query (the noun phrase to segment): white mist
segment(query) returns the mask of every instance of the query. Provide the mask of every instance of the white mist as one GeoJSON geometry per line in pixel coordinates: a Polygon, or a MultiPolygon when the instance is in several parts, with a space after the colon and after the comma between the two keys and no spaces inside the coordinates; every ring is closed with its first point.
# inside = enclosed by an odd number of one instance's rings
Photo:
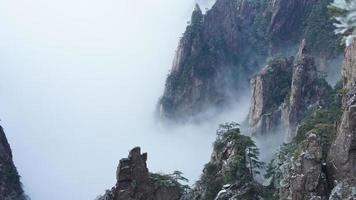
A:
{"type": "Polygon", "coordinates": [[[248,105],[241,105],[233,113],[199,126],[190,125],[179,127],[161,127],[154,123],[153,114],[156,103],[163,90],[165,78],[170,68],[176,46],[194,7],[194,2],[190,0],[171,1],[161,0],[105,0],[101,1],[87,0],[35,0],[31,1],[21,0],[14,1],[0,0],[0,25],[3,29],[0,33],[0,113],[1,121],[13,150],[14,159],[22,179],[26,193],[34,200],[93,199],[115,184],[115,173],[119,159],[127,156],[129,150],[135,146],[141,146],[143,151],[148,151],[148,166],[153,172],[161,171],[167,173],[177,169],[183,171],[188,178],[196,180],[200,174],[204,164],[209,160],[215,133],[218,123],[231,120],[241,121],[247,113],[248,105]]]}

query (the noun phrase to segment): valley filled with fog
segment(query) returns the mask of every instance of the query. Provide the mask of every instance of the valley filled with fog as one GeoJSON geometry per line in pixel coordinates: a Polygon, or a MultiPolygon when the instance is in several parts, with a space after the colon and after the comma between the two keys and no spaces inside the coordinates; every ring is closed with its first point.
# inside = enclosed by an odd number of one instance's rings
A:
{"type": "MultiPolygon", "coordinates": [[[[0,81],[0,108],[1,123],[12,147],[15,163],[21,176],[26,194],[37,200],[58,199],[93,199],[115,184],[115,174],[117,165],[120,159],[127,156],[129,150],[135,146],[141,146],[143,150],[148,152],[148,167],[151,171],[169,173],[177,169],[182,171],[193,183],[198,177],[205,163],[209,160],[216,129],[219,123],[232,120],[243,121],[248,113],[248,95],[236,104],[236,108],[218,118],[196,125],[167,126],[157,123],[154,118],[155,105],[163,91],[165,79],[170,69],[176,47],[190,17],[194,4],[191,0],[175,1],[156,0],[132,1],[123,0],[87,1],[59,1],[49,2],[45,0],[25,1],[0,1],[0,24],[2,28],[0,35],[0,72],[3,76],[0,81]]],[[[208,2],[205,7],[212,4],[208,2]]]]}

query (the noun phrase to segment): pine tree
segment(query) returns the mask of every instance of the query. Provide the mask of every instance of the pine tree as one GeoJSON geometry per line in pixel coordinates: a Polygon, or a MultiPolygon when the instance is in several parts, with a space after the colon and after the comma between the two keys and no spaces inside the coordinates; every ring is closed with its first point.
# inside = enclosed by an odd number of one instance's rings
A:
{"type": "Polygon", "coordinates": [[[183,173],[177,170],[175,171],[171,174],[171,177],[177,182],[181,181],[184,182],[188,182],[189,180],[187,178],[183,177],[183,173]]]}
{"type": "Polygon", "coordinates": [[[335,0],[330,4],[329,9],[330,13],[336,21],[334,24],[335,28],[336,26],[335,32],[336,34],[340,34],[344,35],[344,39],[346,43],[347,47],[350,44],[353,38],[356,38],[356,1],[354,0],[335,0]]]}

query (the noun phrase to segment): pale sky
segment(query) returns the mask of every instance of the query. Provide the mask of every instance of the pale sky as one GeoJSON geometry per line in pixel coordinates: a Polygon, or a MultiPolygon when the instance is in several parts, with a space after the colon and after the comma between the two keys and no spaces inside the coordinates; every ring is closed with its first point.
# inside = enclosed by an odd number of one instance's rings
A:
{"type": "Polygon", "coordinates": [[[0,119],[13,150],[15,163],[21,176],[25,191],[33,200],[84,200],[93,199],[115,184],[116,167],[120,159],[127,156],[129,150],[135,146],[142,146],[143,151],[148,151],[148,168],[154,172],[160,171],[168,173],[177,169],[183,171],[188,178],[195,180],[200,174],[204,163],[208,162],[218,122],[242,119],[245,115],[247,106],[243,106],[244,110],[232,113],[205,125],[170,128],[161,127],[154,123],[153,112],[158,99],[163,90],[165,78],[169,71],[176,47],[194,7],[194,0],[99,0],[0,0],[0,119]]]}

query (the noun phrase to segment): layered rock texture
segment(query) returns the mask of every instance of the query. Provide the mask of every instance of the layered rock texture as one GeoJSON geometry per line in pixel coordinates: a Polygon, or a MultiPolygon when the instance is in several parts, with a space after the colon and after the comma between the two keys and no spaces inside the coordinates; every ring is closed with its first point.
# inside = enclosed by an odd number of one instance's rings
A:
{"type": "Polygon", "coordinates": [[[217,0],[214,6],[204,14],[197,5],[190,22],[178,46],[172,68],[166,82],[164,93],[158,104],[158,114],[160,118],[169,119],[175,121],[185,121],[191,119],[199,119],[206,114],[215,114],[237,101],[248,85],[250,77],[260,69],[265,62],[267,57],[279,54],[289,55],[294,54],[296,48],[303,38],[307,38],[310,55],[317,56],[316,62],[321,69],[328,68],[330,60],[337,56],[339,52],[336,43],[337,38],[333,33],[332,23],[327,15],[327,6],[330,0],[262,0],[258,1],[250,0],[217,0]]]}
{"type": "Polygon", "coordinates": [[[328,158],[328,167],[330,174],[335,182],[335,190],[340,190],[334,192],[334,199],[356,199],[356,72],[356,40],[354,40],[351,45],[347,48],[344,61],[342,67],[342,71],[344,90],[345,94],[343,100],[343,112],[340,124],[338,128],[336,137],[331,146],[328,158]]]}
{"type": "MultiPolygon", "coordinates": [[[[316,199],[328,199],[332,200],[341,199],[356,199],[356,193],[355,149],[356,117],[356,93],[355,76],[352,71],[356,66],[356,40],[347,48],[342,68],[343,80],[341,88],[336,87],[331,98],[324,97],[325,104],[313,108],[305,114],[300,124],[294,132],[295,136],[291,142],[283,147],[269,165],[270,179],[275,192],[274,196],[278,199],[291,199],[295,200],[316,199]]],[[[301,98],[305,97],[304,93],[301,98]]]]}
{"type": "MultiPolygon", "coordinates": [[[[296,152],[301,152],[294,157],[292,162],[289,166],[288,172],[284,178],[285,184],[286,185],[282,185],[280,192],[280,199],[293,199],[297,200],[310,199],[327,199],[330,190],[328,180],[325,161],[326,155],[322,153],[324,153],[329,146],[323,145],[322,137],[320,133],[320,130],[314,129],[309,132],[306,135],[307,138],[301,143],[296,152]]],[[[332,127],[326,127],[321,131],[325,131],[329,132],[327,128],[332,129],[332,127]]]]}
{"type": "Polygon", "coordinates": [[[268,63],[268,65],[263,68],[262,71],[252,78],[250,83],[251,89],[251,104],[249,114],[249,123],[250,131],[252,135],[261,134],[263,135],[274,132],[278,132],[281,126],[282,120],[282,105],[284,101],[290,90],[292,80],[293,58],[275,58],[268,63]]]}
{"type": "Polygon", "coordinates": [[[96,199],[101,200],[179,200],[182,194],[182,189],[179,184],[173,181],[169,182],[171,180],[160,180],[156,178],[150,174],[146,165],[147,153],[141,154],[141,150],[138,146],[130,151],[128,158],[122,159],[119,164],[117,171],[117,182],[115,187],[110,190],[106,191],[105,195],[101,196],[96,199]]]}
{"type": "Polygon", "coordinates": [[[250,133],[253,135],[264,135],[283,131],[285,137],[285,141],[290,142],[294,137],[296,132],[296,128],[303,118],[308,109],[325,104],[323,101],[331,92],[331,88],[322,77],[318,73],[314,58],[310,56],[307,49],[305,40],[303,40],[296,56],[288,58],[276,58],[272,60],[264,67],[260,73],[253,77],[250,84],[251,88],[251,104],[249,114],[249,121],[250,133]]]}
{"type": "Polygon", "coordinates": [[[290,95],[287,99],[287,105],[285,105],[285,116],[283,116],[284,120],[284,126],[287,130],[286,137],[286,141],[290,142],[295,136],[297,126],[300,121],[304,118],[306,111],[312,107],[325,105],[324,99],[327,99],[331,89],[324,79],[318,75],[317,70],[314,59],[308,54],[308,50],[306,47],[305,40],[303,40],[297,54],[293,71],[290,95]]]}
{"type": "Polygon", "coordinates": [[[9,144],[7,140],[4,132],[2,127],[0,125],[0,199],[3,200],[24,200],[25,198],[24,192],[21,186],[20,179],[20,177],[14,164],[12,157],[12,152],[9,144]]]}

